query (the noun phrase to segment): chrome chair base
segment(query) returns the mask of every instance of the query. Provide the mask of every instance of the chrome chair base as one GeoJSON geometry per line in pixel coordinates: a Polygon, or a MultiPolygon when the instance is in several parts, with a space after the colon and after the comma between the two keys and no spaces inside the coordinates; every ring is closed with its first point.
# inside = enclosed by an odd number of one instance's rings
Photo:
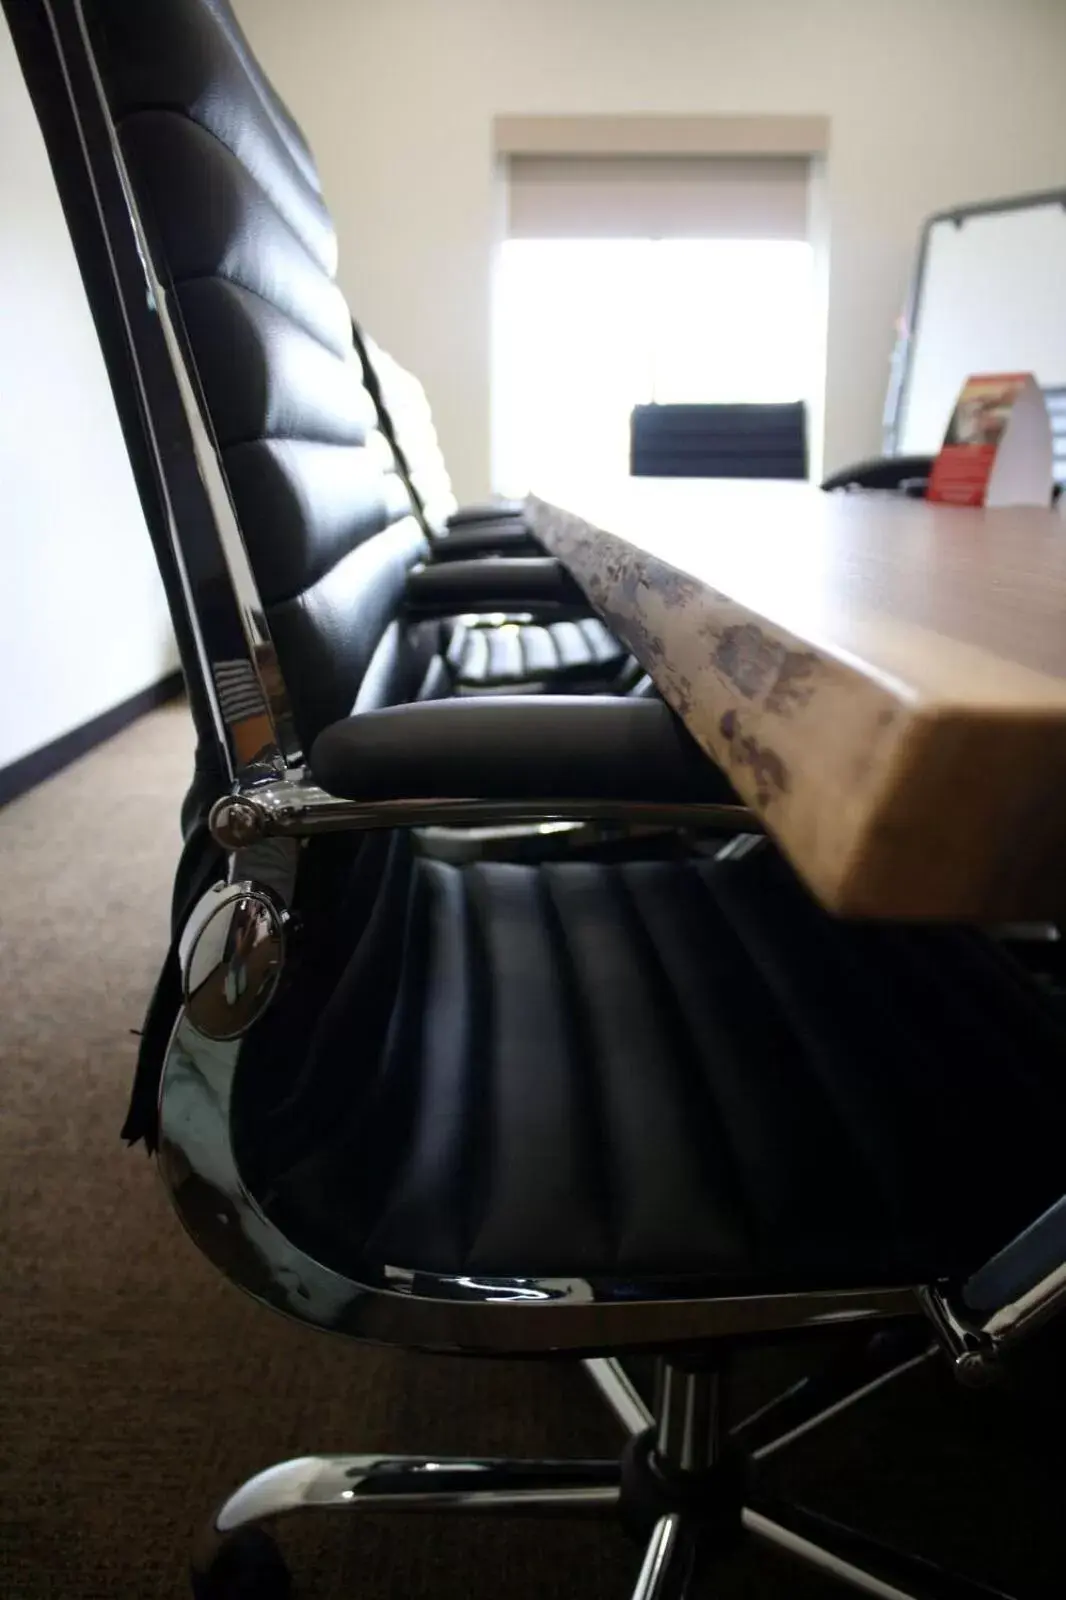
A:
{"type": "Polygon", "coordinates": [[[322,1510],[363,1513],[432,1512],[615,1518],[646,1545],[632,1600],[676,1600],[713,1592],[713,1562],[737,1543],[754,1540],[815,1568],[852,1590],[882,1600],[1008,1600],[999,1592],[959,1577],[802,1508],[773,1501],[760,1491],[759,1462],[934,1354],[913,1328],[900,1333],[881,1335],[849,1350],[821,1375],[801,1381],[727,1433],[722,1424],[721,1371],[713,1365],[658,1365],[654,1406],[649,1405],[621,1363],[608,1359],[587,1360],[586,1370],[630,1439],[622,1460],[530,1461],[375,1455],[302,1457],[272,1467],[250,1479],[225,1501],[198,1542],[193,1561],[193,1590],[198,1600],[285,1600],[291,1589],[282,1557],[258,1529],[299,1511],[322,1510]],[[246,1549],[256,1571],[240,1572],[246,1549]]]}

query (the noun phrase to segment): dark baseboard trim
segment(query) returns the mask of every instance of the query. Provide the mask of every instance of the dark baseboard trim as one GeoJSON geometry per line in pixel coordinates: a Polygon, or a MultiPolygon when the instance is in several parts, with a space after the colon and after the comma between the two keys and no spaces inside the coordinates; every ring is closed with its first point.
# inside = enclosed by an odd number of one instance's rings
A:
{"type": "Polygon", "coordinates": [[[177,697],[184,689],[181,671],[175,671],[94,718],[36,750],[0,769],[0,808],[63,769],[121,731],[143,715],[177,697]]]}

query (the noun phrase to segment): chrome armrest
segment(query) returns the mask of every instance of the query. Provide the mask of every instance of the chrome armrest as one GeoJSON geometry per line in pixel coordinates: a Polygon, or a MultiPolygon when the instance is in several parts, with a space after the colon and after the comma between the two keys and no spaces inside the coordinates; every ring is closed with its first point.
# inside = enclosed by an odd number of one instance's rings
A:
{"type": "Polygon", "coordinates": [[[199,1035],[216,1040],[238,1040],[264,1013],[273,998],[285,962],[290,936],[289,911],[296,868],[296,841],[324,833],[431,826],[478,827],[487,824],[606,820],[623,824],[754,833],[759,825],[743,806],[711,803],[638,802],[607,799],[391,798],[363,802],[335,796],[316,783],[305,768],[284,775],[239,783],[213,805],[209,818],[210,834],[229,855],[229,875],[202,895],[181,933],[179,956],[186,1016],[199,1035]]]}
{"type": "Polygon", "coordinates": [[[235,787],[231,793],[219,799],[210,812],[209,825],[212,836],[224,850],[239,850],[268,837],[304,838],[324,833],[429,826],[475,826],[565,821],[614,821],[622,824],[699,829],[733,828],[750,832],[761,831],[759,820],[743,805],[702,802],[637,801],[606,798],[524,798],[515,800],[477,797],[397,798],[360,801],[337,797],[318,785],[304,768],[283,778],[235,787]]]}

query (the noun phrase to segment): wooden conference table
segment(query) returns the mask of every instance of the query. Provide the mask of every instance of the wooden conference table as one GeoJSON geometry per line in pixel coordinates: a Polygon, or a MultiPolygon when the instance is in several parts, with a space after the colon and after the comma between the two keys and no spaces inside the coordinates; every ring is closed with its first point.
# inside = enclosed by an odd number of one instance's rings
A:
{"type": "Polygon", "coordinates": [[[823,904],[845,915],[985,921],[1052,918],[1066,912],[1066,520],[1050,510],[964,510],[884,495],[828,494],[804,483],[643,480],[529,500],[529,513],[538,537],[570,570],[603,618],[631,649],[708,754],[721,765],[823,904]]]}

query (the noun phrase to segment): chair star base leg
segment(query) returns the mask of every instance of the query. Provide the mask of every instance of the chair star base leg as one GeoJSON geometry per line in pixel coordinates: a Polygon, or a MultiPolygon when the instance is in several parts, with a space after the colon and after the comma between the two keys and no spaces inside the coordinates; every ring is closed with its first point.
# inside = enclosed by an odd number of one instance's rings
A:
{"type": "Polygon", "coordinates": [[[731,1431],[732,1440],[757,1461],[777,1453],[802,1436],[936,1355],[937,1347],[921,1324],[907,1324],[854,1338],[826,1366],[804,1377],[734,1426],[731,1431]]]}
{"type": "Polygon", "coordinates": [[[590,1358],[583,1362],[584,1369],[623,1428],[631,1435],[636,1435],[653,1425],[654,1417],[622,1363],[614,1358],[590,1358]]]}
{"type": "Polygon", "coordinates": [[[682,1600],[690,1592],[698,1569],[699,1534],[688,1520],[677,1513],[660,1519],[653,1530],[631,1600],[682,1600]]]}
{"type": "MultiPolygon", "coordinates": [[[[256,1600],[287,1600],[291,1592],[288,1569],[264,1526],[299,1511],[326,1510],[369,1513],[426,1512],[614,1518],[646,1547],[632,1600],[687,1600],[704,1591],[707,1573],[715,1561],[749,1539],[772,1547],[875,1600],[1010,1600],[1000,1592],[955,1575],[811,1511],[770,1500],[761,1491],[759,1459],[847,1404],[839,1371],[805,1393],[792,1392],[730,1435],[724,1424],[719,1367],[661,1364],[655,1419],[638,1432],[636,1424],[652,1417],[623,1371],[611,1361],[587,1362],[592,1377],[630,1435],[621,1461],[530,1461],[377,1455],[309,1456],[284,1462],[251,1478],[224,1502],[196,1546],[191,1579],[196,1600],[229,1600],[254,1593],[256,1600]],[[746,1436],[758,1446],[749,1454],[738,1449],[737,1440],[746,1436]]],[[[878,1350],[862,1375],[855,1399],[922,1357],[904,1346],[878,1350]]]]}
{"type": "Polygon", "coordinates": [[[1004,1592],[955,1574],[909,1552],[900,1551],[822,1515],[784,1502],[764,1501],[756,1495],[757,1505],[744,1508],[742,1519],[744,1533],[832,1577],[846,1587],[879,1600],[1012,1600],[1004,1592]]]}
{"type": "Polygon", "coordinates": [[[558,1517],[612,1515],[619,1503],[620,1464],[616,1461],[519,1461],[507,1459],[471,1459],[431,1456],[339,1455],[301,1457],[273,1466],[251,1478],[227,1498],[197,1542],[193,1560],[194,1591],[208,1593],[207,1576],[217,1567],[228,1543],[251,1529],[303,1511],[381,1513],[416,1512],[527,1515],[558,1517]]]}

